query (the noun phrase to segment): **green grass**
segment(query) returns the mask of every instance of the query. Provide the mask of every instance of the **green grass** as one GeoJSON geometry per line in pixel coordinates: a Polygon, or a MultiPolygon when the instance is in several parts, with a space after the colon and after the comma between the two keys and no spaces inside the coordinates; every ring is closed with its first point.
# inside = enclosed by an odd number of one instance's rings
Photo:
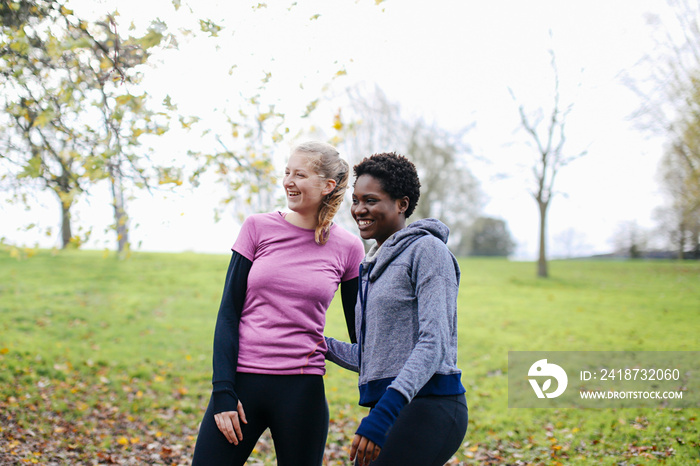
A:
{"type": "MultiPolygon", "coordinates": [[[[130,457],[156,464],[188,464],[199,420],[209,396],[212,335],[228,259],[227,255],[137,253],[124,261],[96,251],[39,251],[32,257],[17,258],[0,249],[0,464],[79,464],[108,463],[130,457]]],[[[700,464],[698,409],[537,410],[507,408],[507,356],[509,350],[590,351],[597,350],[700,351],[700,263],[688,262],[555,261],[550,264],[551,279],[536,279],[534,264],[494,259],[461,259],[462,277],[459,301],[459,361],[469,402],[470,424],[466,439],[453,464],[700,464]]],[[[328,464],[347,464],[346,448],[364,410],[357,407],[356,375],[329,364],[326,385],[332,420],[328,446],[328,464]]],[[[328,313],[327,335],[347,338],[340,305],[335,300],[328,313]]],[[[261,443],[254,457],[268,464],[274,454],[267,441],[261,443]]]]}

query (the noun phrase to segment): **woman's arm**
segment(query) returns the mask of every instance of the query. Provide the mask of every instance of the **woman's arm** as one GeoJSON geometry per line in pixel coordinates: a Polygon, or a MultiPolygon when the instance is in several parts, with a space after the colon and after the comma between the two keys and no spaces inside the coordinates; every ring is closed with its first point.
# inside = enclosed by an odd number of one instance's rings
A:
{"type": "Polygon", "coordinates": [[[358,295],[358,288],[359,278],[357,277],[340,283],[341,298],[346,324],[351,343],[357,343],[355,324],[355,307],[358,295]]]}
{"type": "Polygon", "coordinates": [[[325,356],[327,360],[331,361],[344,368],[355,372],[359,372],[359,366],[358,347],[357,343],[352,343],[342,342],[330,337],[325,337],[327,347],[327,351],[325,356]]]}
{"type": "Polygon", "coordinates": [[[355,321],[355,308],[357,297],[359,279],[356,278],[341,282],[341,297],[348,333],[350,337],[351,343],[339,341],[333,338],[325,337],[327,348],[326,359],[339,365],[344,368],[355,372],[359,372],[359,364],[358,349],[356,341],[355,321]]]}
{"type": "Polygon", "coordinates": [[[213,374],[212,381],[213,387],[212,400],[215,414],[227,411],[237,411],[238,398],[235,392],[235,378],[239,348],[239,322],[245,299],[247,287],[247,279],[253,262],[237,252],[233,251],[227,274],[222,298],[217,318],[213,347],[213,374]]]}

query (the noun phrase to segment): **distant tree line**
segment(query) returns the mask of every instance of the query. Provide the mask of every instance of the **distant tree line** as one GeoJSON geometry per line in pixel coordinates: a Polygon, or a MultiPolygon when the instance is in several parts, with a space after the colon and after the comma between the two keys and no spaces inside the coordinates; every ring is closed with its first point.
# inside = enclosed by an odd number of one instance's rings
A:
{"type": "MultiPolygon", "coordinates": [[[[117,251],[129,252],[129,202],[138,192],[170,189],[187,182],[196,187],[207,175],[226,188],[222,206],[241,200],[259,210],[270,208],[275,179],[272,155],[275,147],[292,136],[286,118],[265,95],[271,74],[263,71],[259,87],[249,94],[241,94],[235,104],[219,114],[227,130],[212,135],[217,146],[208,150],[183,148],[182,161],[160,156],[150,146],[154,140],[175,129],[199,131],[197,116],[183,114],[170,96],[156,103],[140,86],[155,53],[176,46],[182,36],[218,37],[223,27],[190,11],[192,29],[171,31],[167,23],[155,18],[145,30],[125,30],[116,14],[88,21],[59,0],[4,0],[0,2],[0,148],[0,190],[31,209],[28,194],[37,189],[53,192],[61,213],[60,238],[62,247],[79,246],[89,239],[91,228],[75,227],[72,211],[77,201],[95,191],[96,186],[109,186],[117,251]]],[[[365,155],[392,150],[408,155],[417,165],[424,189],[415,217],[439,217],[452,228],[450,247],[459,255],[508,256],[515,246],[505,220],[483,215],[484,193],[470,167],[474,157],[467,140],[474,123],[466,120],[461,130],[447,130],[423,119],[407,117],[378,89],[355,88],[349,90],[344,103],[333,117],[334,136],[325,138],[342,147],[345,154],[365,155]]],[[[646,59],[647,80],[628,80],[628,85],[638,93],[641,104],[635,118],[642,128],[667,140],[659,173],[664,205],[655,212],[659,235],[678,258],[700,257],[700,5],[682,0],[667,0],[672,15],[653,17],[658,46],[646,59]]],[[[558,172],[586,152],[566,146],[567,119],[572,107],[560,94],[555,52],[550,51],[554,80],[553,101],[534,110],[517,105],[521,128],[531,143],[533,186],[530,192],[539,209],[539,248],[537,276],[548,277],[546,233],[547,217],[558,172]]],[[[616,233],[616,249],[636,258],[648,250],[650,233],[638,233],[639,227],[627,225],[616,233]]],[[[306,118],[318,108],[319,98],[302,107],[296,117],[306,118]]],[[[264,3],[250,2],[253,10],[267,8],[264,3]]],[[[172,9],[177,12],[185,3],[173,0],[172,9]]],[[[203,137],[211,131],[207,127],[198,134],[203,137]]]]}

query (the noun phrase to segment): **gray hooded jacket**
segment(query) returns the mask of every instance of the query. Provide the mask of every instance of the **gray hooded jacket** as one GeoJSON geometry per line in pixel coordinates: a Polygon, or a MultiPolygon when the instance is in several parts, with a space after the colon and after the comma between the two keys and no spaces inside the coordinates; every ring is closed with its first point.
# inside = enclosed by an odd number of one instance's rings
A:
{"type": "Polygon", "coordinates": [[[326,337],[328,349],[326,358],[347,369],[359,372],[360,405],[373,407],[389,387],[404,395],[408,402],[418,395],[454,395],[466,392],[461,383],[461,372],[457,366],[457,298],[460,276],[459,264],[446,246],[449,228],[437,219],[424,219],[412,223],[392,236],[377,250],[375,245],[361,264],[360,283],[360,298],[356,306],[356,329],[359,343],[351,344],[326,337]]]}

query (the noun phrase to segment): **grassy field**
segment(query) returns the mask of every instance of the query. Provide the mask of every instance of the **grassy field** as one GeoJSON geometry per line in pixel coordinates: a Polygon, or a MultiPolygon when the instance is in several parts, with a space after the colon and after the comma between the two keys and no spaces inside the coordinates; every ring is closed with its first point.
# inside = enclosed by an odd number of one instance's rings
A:
{"type": "MultiPolygon", "coordinates": [[[[228,259],[218,255],[138,253],[123,261],[97,251],[37,252],[31,257],[15,258],[7,248],[0,250],[0,464],[189,464],[199,420],[209,396],[213,329],[228,259]]],[[[698,409],[667,409],[509,409],[507,403],[507,364],[508,350],[591,351],[595,350],[700,351],[700,262],[656,262],[552,261],[550,280],[536,279],[534,264],[502,260],[468,259],[460,261],[463,273],[459,300],[460,344],[459,360],[470,409],[470,425],[464,444],[450,464],[478,465],[491,464],[543,465],[588,464],[617,465],[656,464],[677,465],[700,464],[698,409]]],[[[332,419],[327,451],[327,464],[347,464],[347,447],[363,410],[356,406],[356,376],[329,364],[326,384],[332,419]]],[[[344,321],[337,301],[328,313],[327,335],[345,338],[344,321]]],[[[275,464],[271,441],[263,437],[250,464],[275,464]]]]}

